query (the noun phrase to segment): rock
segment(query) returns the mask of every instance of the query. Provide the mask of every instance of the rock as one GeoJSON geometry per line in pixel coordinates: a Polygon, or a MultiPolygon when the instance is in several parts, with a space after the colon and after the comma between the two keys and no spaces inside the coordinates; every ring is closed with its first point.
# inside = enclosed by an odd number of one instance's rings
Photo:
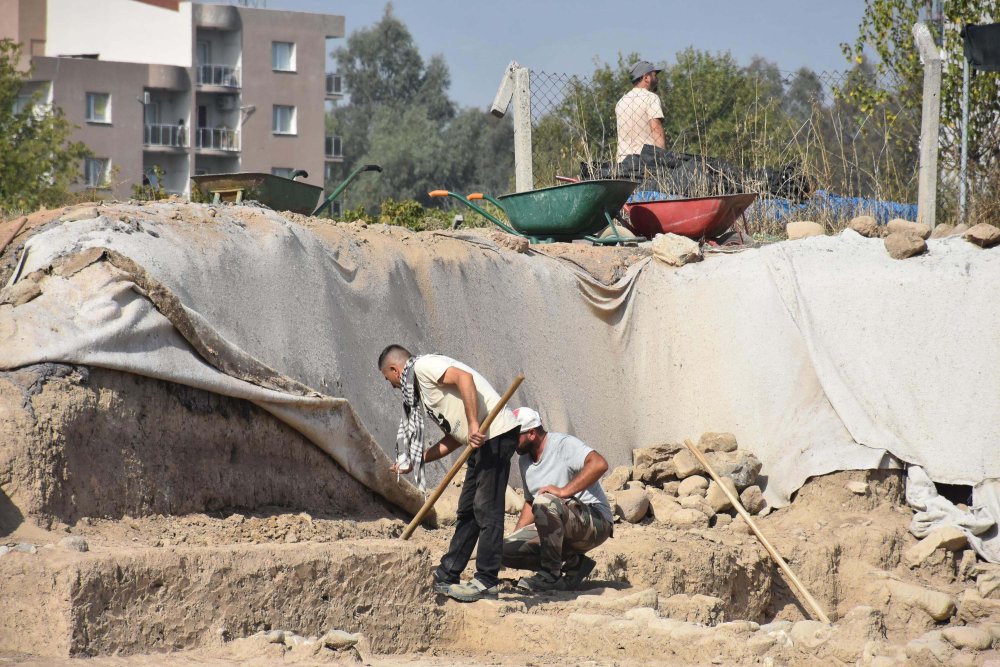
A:
{"type": "MultiPolygon", "coordinates": [[[[709,485],[706,494],[706,501],[712,508],[714,512],[718,513],[732,508],[732,503],[721,486],[713,480],[709,485]]],[[[721,480],[723,485],[735,496],[738,495],[735,484],[731,479],[723,477],[721,480]]]]}
{"type": "Polygon", "coordinates": [[[866,482],[855,480],[846,483],[846,488],[852,493],[859,495],[866,495],[869,490],[869,486],[866,482]]]}
{"type": "Polygon", "coordinates": [[[690,623],[698,623],[709,626],[714,626],[724,621],[725,607],[723,602],[720,598],[698,594],[692,595],[676,594],[660,600],[658,610],[662,616],[672,619],[690,623]]]}
{"type": "Polygon", "coordinates": [[[889,221],[886,226],[889,233],[907,233],[915,235],[924,240],[930,237],[931,231],[930,227],[926,224],[913,222],[898,218],[889,221]]]}
{"type": "Polygon", "coordinates": [[[657,234],[651,242],[654,257],[668,265],[679,267],[688,263],[700,261],[702,257],[701,247],[697,241],[671,233],[657,234]]]}
{"type": "Polygon", "coordinates": [[[99,217],[99,212],[97,208],[92,206],[90,207],[81,207],[66,212],[59,218],[59,222],[69,222],[92,219],[99,217]]]}
{"type": "Polygon", "coordinates": [[[602,487],[607,491],[613,492],[623,489],[626,482],[630,480],[631,476],[631,469],[626,466],[618,466],[601,480],[602,487]]]}
{"type": "Polygon", "coordinates": [[[681,444],[665,443],[649,448],[633,449],[633,464],[632,479],[640,480],[648,484],[657,485],[661,484],[677,475],[673,460],[676,454],[684,448],[681,444]]]}
{"type": "Polygon", "coordinates": [[[963,548],[968,544],[966,535],[959,529],[953,526],[942,526],[932,531],[925,537],[906,550],[904,554],[904,559],[907,565],[912,568],[918,567],[934,554],[937,549],[945,549],[949,551],[953,551],[963,548]]]}
{"type": "Polygon", "coordinates": [[[996,570],[983,572],[979,574],[976,580],[976,590],[982,598],[995,600],[1000,599],[1000,574],[996,570]]]}
{"type": "Polygon", "coordinates": [[[654,519],[658,522],[664,523],[668,522],[671,515],[681,509],[681,505],[672,497],[660,490],[652,489],[647,492],[647,496],[649,500],[650,509],[654,519]]]}
{"type": "Polygon", "coordinates": [[[37,553],[37,548],[34,544],[28,543],[19,543],[13,547],[12,551],[17,552],[24,553],[33,554],[37,553]]]}
{"type": "Polygon", "coordinates": [[[748,523],[744,520],[742,516],[735,516],[729,525],[730,531],[738,535],[748,535],[752,534],[752,530],[748,523]]]}
{"type": "Polygon", "coordinates": [[[727,514],[715,514],[713,526],[717,528],[722,528],[732,523],[733,519],[734,518],[727,514]]]}
{"type": "Polygon", "coordinates": [[[871,238],[876,238],[880,236],[879,228],[877,222],[872,216],[862,215],[852,219],[848,225],[850,229],[863,236],[871,238]]]}
{"type": "Polygon", "coordinates": [[[652,608],[657,607],[658,595],[655,588],[648,588],[632,593],[615,597],[604,595],[580,595],[576,597],[573,606],[618,610],[622,611],[639,607],[652,608]]]}
{"type": "Polygon", "coordinates": [[[953,652],[952,646],[945,641],[940,631],[932,631],[907,643],[905,648],[906,656],[916,664],[934,665],[948,662],[949,658],[953,652]]]}
{"type": "Polygon", "coordinates": [[[952,235],[955,229],[954,225],[944,223],[935,226],[930,236],[931,239],[938,239],[945,238],[952,235]]]}
{"type": "Polygon", "coordinates": [[[761,463],[752,453],[738,450],[733,452],[717,452],[707,455],[709,462],[720,476],[731,478],[737,489],[741,491],[756,483],[761,467],[761,463]]]}
{"type": "Polygon", "coordinates": [[[942,632],[944,639],[953,646],[958,649],[968,648],[974,650],[981,651],[986,650],[992,647],[993,639],[991,633],[976,627],[964,626],[946,627],[942,632]]]}
{"type": "Polygon", "coordinates": [[[715,510],[708,504],[704,498],[696,495],[686,496],[680,498],[679,501],[680,508],[685,509],[693,509],[705,514],[709,519],[716,514],[715,510]]]}
{"type": "Polygon", "coordinates": [[[637,480],[628,480],[624,485],[624,490],[645,490],[647,487],[645,483],[641,481],[637,480]]]}
{"type": "Polygon", "coordinates": [[[37,282],[27,278],[20,280],[9,287],[0,291],[0,304],[8,303],[15,307],[28,303],[42,294],[42,290],[37,282]]]}
{"type": "Polygon", "coordinates": [[[693,475],[706,473],[706,471],[692,453],[685,449],[679,451],[674,455],[672,460],[676,476],[682,480],[693,475]]]}
{"type": "Polygon", "coordinates": [[[708,479],[700,475],[693,475],[682,480],[679,484],[677,492],[679,496],[683,496],[696,495],[703,496],[709,485],[708,479]]]}
{"type": "Polygon", "coordinates": [[[977,556],[974,550],[970,549],[965,549],[962,553],[959,564],[958,571],[959,577],[965,579],[972,579],[975,575],[975,571],[977,563],[977,556]]]}
{"type": "Polygon", "coordinates": [[[865,664],[859,661],[866,653],[870,653],[872,647],[882,644],[886,638],[887,630],[882,612],[872,606],[859,606],[853,608],[832,627],[832,636],[827,649],[830,655],[845,664],[865,664]]]}
{"type": "Polygon", "coordinates": [[[637,523],[645,517],[649,509],[649,501],[646,492],[641,489],[630,489],[622,491],[616,495],[615,509],[615,513],[624,520],[630,523],[637,523]]]}
{"type": "Polygon", "coordinates": [[[320,642],[327,648],[333,650],[341,650],[355,646],[359,640],[359,636],[354,634],[339,630],[330,630],[320,638],[320,642]]]}
{"type": "Polygon", "coordinates": [[[508,485],[505,491],[505,513],[511,515],[518,515],[524,507],[524,498],[508,485]]]}
{"type": "Polygon", "coordinates": [[[714,433],[710,432],[703,434],[700,438],[697,446],[700,451],[705,452],[731,452],[736,450],[738,445],[735,436],[730,433],[714,433]]]}
{"type": "Polygon", "coordinates": [[[528,251],[530,244],[527,238],[510,234],[497,230],[493,230],[488,235],[491,240],[499,246],[505,248],[512,250],[519,253],[524,253],[528,251]]]}
{"type": "Polygon", "coordinates": [[[789,222],[786,226],[786,233],[789,240],[795,240],[815,236],[820,236],[825,234],[824,227],[816,222],[808,221],[798,221],[794,222],[789,222]]]}
{"type": "Polygon", "coordinates": [[[950,618],[956,611],[955,601],[950,595],[930,589],[896,580],[890,579],[886,581],[892,600],[907,606],[921,609],[937,621],[944,621],[950,618]]]}
{"type": "Polygon", "coordinates": [[[268,643],[279,644],[283,644],[286,632],[282,630],[273,630],[268,632],[264,633],[264,640],[268,643]]]}
{"type": "Polygon", "coordinates": [[[677,496],[679,493],[679,482],[675,480],[663,484],[662,490],[669,495],[673,496],[677,496]]]}
{"type": "Polygon", "coordinates": [[[956,225],[951,234],[951,236],[958,236],[965,235],[963,234],[969,230],[969,226],[963,223],[963,224],[956,225]]]}
{"type": "Polygon", "coordinates": [[[891,257],[895,259],[904,259],[922,254],[927,250],[926,242],[917,235],[901,232],[894,232],[885,237],[884,242],[885,247],[891,257]]]}
{"type": "Polygon", "coordinates": [[[958,619],[966,623],[976,623],[992,619],[1000,616],[1000,600],[988,599],[981,597],[976,589],[971,588],[965,590],[960,601],[959,611],[957,615],[958,619]]]}
{"type": "Polygon", "coordinates": [[[963,234],[963,238],[967,241],[984,248],[988,248],[1000,243],[1000,229],[986,223],[980,223],[970,228],[963,234]]]}
{"type": "Polygon", "coordinates": [[[705,513],[696,509],[682,508],[672,514],[670,518],[670,523],[675,527],[679,529],[704,528],[708,528],[709,518],[705,513]]]}
{"type": "Polygon", "coordinates": [[[70,536],[64,538],[59,541],[59,546],[66,549],[79,552],[86,552],[89,550],[89,546],[87,542],[83,537],[77,536],[70,536]]]}
{"type": "Polygon", "coordinates": [[[790,629],[789,634],[795,646],[814,650],[829,640],[832,634],[832,628],[822,622],[811,620],[803,620],[794,623],[790,629]]]}
{"type": "Polygon", "coordinates": [[[755,515],[765,508],[767,504],[762,492],[759,487],[755,485],[751,485],[744,489],[740,496],[741,503],[746,511],[751,514],[755,515]]]}

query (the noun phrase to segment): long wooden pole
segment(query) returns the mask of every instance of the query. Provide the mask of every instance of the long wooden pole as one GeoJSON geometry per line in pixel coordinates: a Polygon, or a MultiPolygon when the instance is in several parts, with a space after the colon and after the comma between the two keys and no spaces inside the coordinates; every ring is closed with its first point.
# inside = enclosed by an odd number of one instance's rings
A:
{"type": "MultiPolygon", "coordinates": [[[[467,461],[471,455],[475,451],[473,447],[467,446],[434,491],[427,499],[424,504],[408,525],[402,534],[400,538],[407,541],[420,524],[455,476],[467,461]]],[[[486,433],[490,426],[523,381],[525,375],[519,374],[505,393],[480,425],[480,432],[486,433]]]]}
{"type": "Polygon", "coordinates": [[[689,440],[685,440],[685,445],[688,449],[699,461],[713,479],[726,495],[736,510],[747,523],[758,539],[800,596],[811,610],[816,618],[826,624],[831,624],[830,620],[816,601],[797,577],[791,570],[785,561],[760,530],[750,515],[742,505],[738,497],[725,485],[704,456],[689,440]]]}

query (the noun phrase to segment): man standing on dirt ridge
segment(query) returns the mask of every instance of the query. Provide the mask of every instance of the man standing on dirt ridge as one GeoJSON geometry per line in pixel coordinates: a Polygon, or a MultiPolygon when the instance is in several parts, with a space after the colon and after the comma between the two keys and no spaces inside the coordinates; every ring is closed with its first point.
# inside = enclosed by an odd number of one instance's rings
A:
{"type": "Polygon", "coordinates": [[[584,554],[608,540],[613,531],[613,514],[599,479],[609,469],[605,458],[572,435],[546,432],[536,411],[522,406],[513,412],[521,428],[517,447],[518,463],[523,483],[525,501],[515,531],[503,540],[503,563],[505,567],[535,570],[535,575],[520,579],[516,587],[520,592],[533,593],[557,589],[574,589],[594,570],[595,562],[584,554]]]}
{"type": "Polygon", "coordinates": [[[433,354],[414,356],[403,347],[395,344],[385,347],[378,359],[378,367],[388,382],[403,393],[404,415],[397,435],[396,462],[389,470],[404,475],[416,467],[418,487],[425,487],[424,463],[442,458],[461,446],[468,445],[475,449],[468,462],[458,504],[455,532],[448,548],[433,576],[435,591],[463,602],[497,598],[502,554],[505,496],[510,470],[510,460],[518,443],[520,427],[512,412],[506,407],[498,414],[485,434],[480,432],[480,424],[500,400],[500,396],[483,376],[470,367],[449,357],[433,354]],[[433,418],[445,435],[438,443],[424,450],[423,419],[425,413],[433,418]],[[478,541],[476,574],[469,582],[460,583],[460,578],[478,541]]]}
{"type": "Polygon", "coordinates": [[[629,72],[634,87],[619,100],[615,108],[618,144],[616,161],[620,164],[630,156],[639,156],[644,145],[651,145],[662,149],[666,148],[663,120],[664,116],[658,94],[658,74],[662,69],[647,61],[638,61],[632,65],[629,72]]]}

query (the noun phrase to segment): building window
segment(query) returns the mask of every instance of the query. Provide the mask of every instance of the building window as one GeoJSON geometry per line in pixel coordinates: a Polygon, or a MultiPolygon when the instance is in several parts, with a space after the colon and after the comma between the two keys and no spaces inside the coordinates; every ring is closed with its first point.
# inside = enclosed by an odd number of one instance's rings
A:
{"type": "Polygon", "coordinates": [[[272,69],[276,71],[281,71],[292,72],[296,71],[295,52],[295,44],[288,42],[272,42],[272,69]]]}
{"type": "Polygon", "coordinates": [[[111,123],[111,96],[107,93],[96,93],[88,92],[86,95],[86,121],[94,123],[111,123]]]}
{"type": "Polygon", "coordinates": [[[285,134],[292,135],[296,134],[296,108],[292,106],[274,105],[273,110],[273,115],[272,130],[274,134],[285,134]]]}
{"type": "Polygon", "coordinates": [[[103,188],[108,186],[111,160],[107,158],[86,158],[84,166],[85,176],[85,186],[92,188],[103,188]]]}
{"type": "Polygon", "coordinates": [[[273,175],[285,178],[292,178],[293,169],[291,168],[275,167],[271,169],[272,176],[273,175]]]}

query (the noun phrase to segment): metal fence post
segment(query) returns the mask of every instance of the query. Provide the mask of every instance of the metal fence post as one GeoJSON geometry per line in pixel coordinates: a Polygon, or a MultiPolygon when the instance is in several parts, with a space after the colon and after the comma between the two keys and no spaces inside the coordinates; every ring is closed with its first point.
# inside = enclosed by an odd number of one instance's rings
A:
{"type": "Polygon", "coordinates": [[[513,105],[514,109],[515,180],[516,191],[521,192],[533,189],[532,139],[531,112],[530,70],[519,66],[514,73],[513,105]]]}
{"type": "Polygon", "coordinates": [[[921,22],[913,25],[913,35],[924,66],[923,96],[918,185],[918,210],[917,221],[926,224],[933,229],[935,225],[937,178],[937,162],[939,142],[940,94],[942,70],[942,58],[928,27],[921,22]]]}
{"type": "Polygon", "coordinates": [[[962,124],[961,137],[961,150],[959,180],[959,200],[958,223],[963,225],[966,221],[967,187],[968,129],[969,122],[970,64],[967,58],[963,54],[962,124]]]}

